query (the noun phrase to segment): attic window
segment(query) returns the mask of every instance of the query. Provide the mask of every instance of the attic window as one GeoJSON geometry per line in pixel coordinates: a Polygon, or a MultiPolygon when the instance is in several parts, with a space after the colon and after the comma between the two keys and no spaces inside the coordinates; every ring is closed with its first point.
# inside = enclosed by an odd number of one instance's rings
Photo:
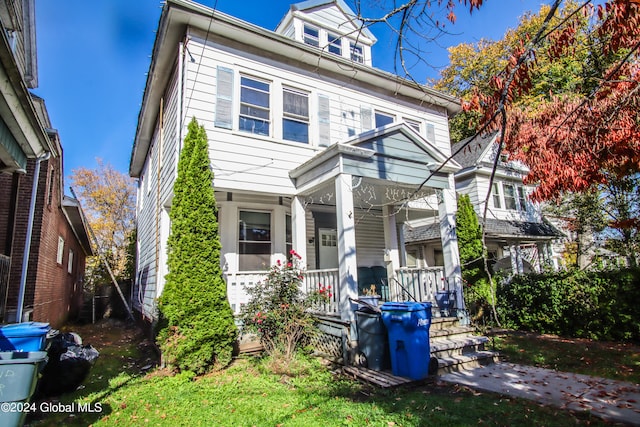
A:
{"type": "Polygon", "coordinates": [[[364,51],[362,45],[361,45],[354,43],[350,43],[350,47],[351,59],[352,61],[360,63],[364,63],[364,51]]]}
{"type": "Polygon", "coordinates": [[[339,36],[329,33],[327,34],[328,42],[328,51],[333,54],[340,56],[342,55],[342,42],[339,36]]]}
{"type": "Polygon", "coordinates": [[[308,25],[304,25],[304,33],[303,37],[304,43],[315,47],[319,47],[319,31],[318,29],[308,25]]]}

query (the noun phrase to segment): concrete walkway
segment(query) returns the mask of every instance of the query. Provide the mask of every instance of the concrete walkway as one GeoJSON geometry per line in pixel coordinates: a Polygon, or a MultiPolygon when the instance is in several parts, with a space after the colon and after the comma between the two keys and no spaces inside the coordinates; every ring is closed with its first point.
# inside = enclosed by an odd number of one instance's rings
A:
{"type": "Polygon", "coordinates": [[[557,406],[564,409],[579,411],[589,411],[594,415],[610,421],[636,426],[640,426],[640,385],[607,379],[507,363],[498,363],[465,371],[449,373],[439,376],[440,381],[466,385],[474,389],[494,392],[537,401],[543,404],[557,406]]]}

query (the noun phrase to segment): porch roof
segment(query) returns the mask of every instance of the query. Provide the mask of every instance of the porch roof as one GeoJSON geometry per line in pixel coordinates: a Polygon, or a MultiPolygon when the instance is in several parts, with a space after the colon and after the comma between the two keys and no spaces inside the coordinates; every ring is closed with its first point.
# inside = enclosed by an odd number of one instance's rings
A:
{"type": "MultiPolygon", "coordinates": [[[[423,184],[427,176],[447,160],[448,156],[404,123],[396,123],[364,132],[346,141],[333,144],[304,163],[288,172],[299,192],[304,192],[314,189],[340,174],[348,174],[372,181],[382,182],[387,181],[399,186],[417,187],[423,184]]],[[[461,168],[455,161],[450,160],[424,184],[426,188],[449,189],[449,175],[461,168]]]]}
{"type": "MultiPolygon", "coordinates": [[[[503,239],[509,239],[549,240],[561,237],[564,235],[553,226],[547,222],[541,223],[503,220],[487,218],[486,223],[486,236],[490,238],[503,239]]],[[[405,231],[404,235],[406,243],[415,243],[440,239],[440,230],[439,223],[437,222],[432,224],[416,227],[410,230],[405,231]]]]}

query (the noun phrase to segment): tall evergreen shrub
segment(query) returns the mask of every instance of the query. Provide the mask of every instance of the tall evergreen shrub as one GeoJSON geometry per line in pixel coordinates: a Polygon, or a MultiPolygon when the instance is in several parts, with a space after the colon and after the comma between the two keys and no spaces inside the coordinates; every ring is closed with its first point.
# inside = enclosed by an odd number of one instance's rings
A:
{"type": "Polygon", "coordinates": [[[213,369],[223,368],[230,363],[237,332],[232,312],[227,297],[226,286],[220,265],[220,243],[218,233],[217,210],[213,187],[213,173],[210,167],[206,130],[194,119],[190,122],[178,165],[178,173],[174,186],[174,197],[170,213],[171,230],[168,242],[168,272],[159,305],[162,320],[158,338],[164,361],[169,366],[201,374],[213,369]]]}

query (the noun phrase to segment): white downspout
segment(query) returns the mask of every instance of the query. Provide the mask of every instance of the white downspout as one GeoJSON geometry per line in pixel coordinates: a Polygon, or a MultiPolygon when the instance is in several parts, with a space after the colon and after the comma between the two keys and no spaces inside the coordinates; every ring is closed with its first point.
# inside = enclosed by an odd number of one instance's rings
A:
{"type": "Polygon", "coordinates": [[[30,252],[31,241],[32,235],[36,201],[41,162],[50,158],[51,153],[47,152],[41,157],[37,158],[34,173],[31,198],[29,212],[26,235],[19,291],[18,299],[18,303],[16,311],[16,323],[21,323],[24,306],[24,301],[26,288],[27,274],[30,252]]]}

